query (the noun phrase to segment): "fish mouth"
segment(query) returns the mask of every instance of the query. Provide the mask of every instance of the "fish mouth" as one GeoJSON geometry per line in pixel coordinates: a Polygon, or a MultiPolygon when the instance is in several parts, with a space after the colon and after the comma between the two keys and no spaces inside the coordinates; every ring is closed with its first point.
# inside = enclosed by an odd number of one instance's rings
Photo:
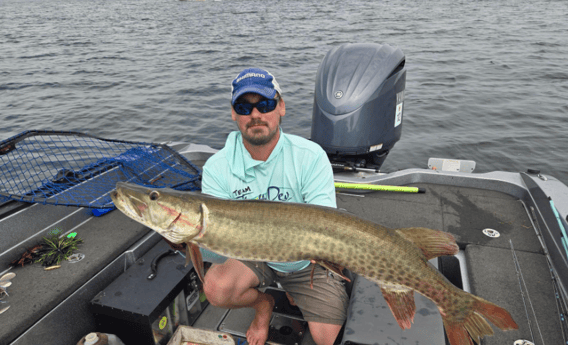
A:
{"type": "Polygon", "coordinates": [[[137,215],[140,219],[144,220],[145,219],[144,215],[144,211],[148,208],[148,205],[143,201],[131,195],[129,196],[128,197],[129,203],[126,203],[127,208],[133,213],[137,215]]]}
{"type": "Polygon", "coordinates": [[[123,193],[121,193],[117,190],[113,190],[110,194],[111,198],[116,206],[121,205],[122,210],[130,215],[138,218],[141,220],[145,219],[143,212],[147,209],[148,205],[143,201],[131,195],[126,195],[123,193]]]}

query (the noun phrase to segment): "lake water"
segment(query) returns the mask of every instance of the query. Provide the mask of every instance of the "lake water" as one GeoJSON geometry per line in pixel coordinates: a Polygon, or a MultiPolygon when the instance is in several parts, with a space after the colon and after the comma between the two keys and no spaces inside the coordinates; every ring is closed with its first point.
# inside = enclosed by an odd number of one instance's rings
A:
{"type": "Polygon", "coordinates": [[[427,166],[428,157],[471,159],[477,162],[476,173],[497,170],[516,171],[537,168],[568,183],[568,19],[568,2],[522,0],[496,1],[422,0],[266,1],[84,0],[0,0],[0,141],[28,129],[73,130],[108,138],[157,142],[170,141],[189,141],[221,148],[228,133],[237,128],[230,118],[230,81],[243,68],[253,66],[265,67],[277,77],[286,100],[287,112],[282,124],[284,131],[306,137],[310,135],[315,76],[318,66],[326,52],[339,44],[362,42],[385,43],[400,47],[406,55],[407,76],[402,139],[397,143],[383,166],[385,171],[427,166]]]}

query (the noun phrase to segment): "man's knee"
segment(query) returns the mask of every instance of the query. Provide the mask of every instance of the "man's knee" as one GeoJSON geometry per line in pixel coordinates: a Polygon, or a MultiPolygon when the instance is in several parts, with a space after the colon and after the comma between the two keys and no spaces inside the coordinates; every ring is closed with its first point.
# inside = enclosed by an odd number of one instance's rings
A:
{"type": "Polygon", "coordinates": [[[310,332],[315,343],[319,345],[333,345],[341,329],[342,325],[329,324],[316,322],[309,322],[309,326],[310,332]]]}
{"type": "Polygon", "coordinates": [[[242,295],[246,290],[258,285],[258,279],[252,271],[243,264],[237,260],[229,259],[224,264],[214,265],[210,268],[204,278],[204,292],[209,302],[215,306],[225,306],[234,304],[236,298],[242,295]]]}
{"type": "Polygon", "coordinates": [[[207,273],[205,277],[203,286],[204,292],[208,300],[212,305],[217,306],[222,306],[226,304],[230,301],[234,284],[229,283],[227,275],[222,274],[222,270],[217,269],[218,267],[213,266],[207,273]]]}

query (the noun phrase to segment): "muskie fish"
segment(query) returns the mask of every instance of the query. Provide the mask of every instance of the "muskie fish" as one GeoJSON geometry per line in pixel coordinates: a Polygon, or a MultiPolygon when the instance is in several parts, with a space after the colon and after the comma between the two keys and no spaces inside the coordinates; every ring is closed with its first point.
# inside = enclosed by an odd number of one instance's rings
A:
{"type": "Polygon", "coordinates": [[[199,246],[225,256],[243,260],[282,262],[288,261],[309,260],[338,264],[380,285],[382,292],[397,322],[402,329],[410,328],[415,314],[414,290],[433,301],[439,309],[451,345],[472,345],[472,339],[479,343],[480,337],[493,334],[493,330],[484,317],[503,330],[518,329],[517,324],[506,310],[494,304],[455,287],[445,277],[429,264],[428,260],[443,255],[457,254],[458,248],[452,235],[445,232],[423,228],[390,229],[336,209],[306,204],[251,201],[222,200],[197,193],[175,191],[168,189],[151,189],[125,183],[118,183],[115,191],[111,193],[115,206],[129,217],[151,228],[173,243],[187,243],[188,252],[201,279],[203,279],[203,264],[199,250],[199,246]]]}

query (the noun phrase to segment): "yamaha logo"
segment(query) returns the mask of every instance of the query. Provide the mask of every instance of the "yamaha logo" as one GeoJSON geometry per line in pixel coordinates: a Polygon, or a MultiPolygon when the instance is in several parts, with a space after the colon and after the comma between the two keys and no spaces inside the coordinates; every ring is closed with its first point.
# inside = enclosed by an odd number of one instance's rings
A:
{"type": "Polygon", "coordinates": [[[342,98],[343,94],[343,92],[341,91],[336,91],[334,94],[335,98],[338,99],[342,98]]]}

